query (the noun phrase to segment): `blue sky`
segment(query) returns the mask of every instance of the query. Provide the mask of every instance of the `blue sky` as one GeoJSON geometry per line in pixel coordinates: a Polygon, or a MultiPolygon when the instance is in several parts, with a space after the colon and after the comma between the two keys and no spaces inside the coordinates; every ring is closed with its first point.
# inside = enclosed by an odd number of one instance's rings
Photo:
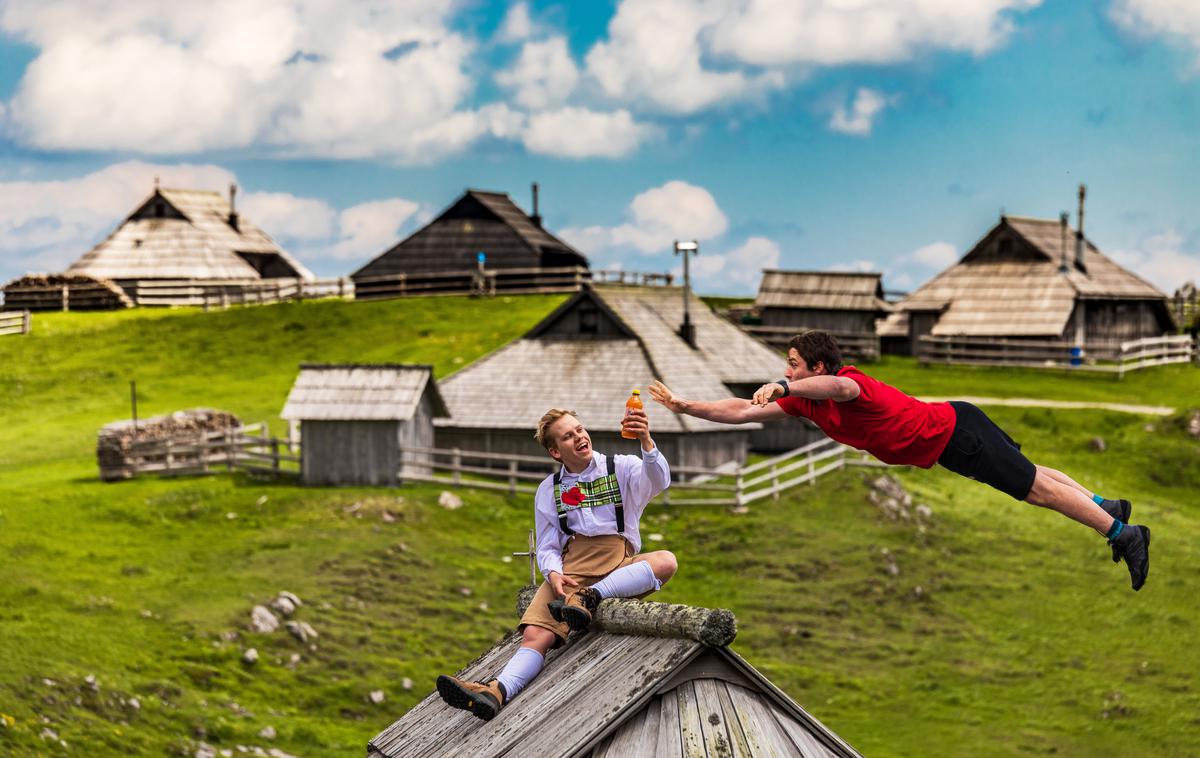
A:
{"type": "Polygon", "coordinates": [[[120,222],[161,176],[164,185],[219,189],[239,183],[239,208],[322,276],[346,275],[403,237],[471,187],[503,190],[527,207],[530,181],[540,182],[546,226],[590,254],[595,266],[657,271],[673,269],[672,239],[700,238],[697,289],[730,295],[754,292],[762,267],[883,271],[888,289],[910,290],[966,251],[1004,212],[1051,218],[1074,208],[1077,184],[1088,184],[1086,231],[1101,249],[1168,292],[1200,274],[1200,97],[1200,7],[1166,0],[862,0],[626,0],[586,3],[394,3],[291,0],[209,4],[0,1],[0,279],[65,268],[120,222]]]}

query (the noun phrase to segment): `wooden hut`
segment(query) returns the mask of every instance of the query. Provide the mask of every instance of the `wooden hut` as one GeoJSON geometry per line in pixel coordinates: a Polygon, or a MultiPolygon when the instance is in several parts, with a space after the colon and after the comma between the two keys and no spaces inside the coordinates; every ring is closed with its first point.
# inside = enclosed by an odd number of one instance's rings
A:
{"type": "Polygon", "coordinates": [[[137,283],[159,284],[184,280],[195,282],[262,285],[262,279],[314,279],[312,272],[286,252],[250,220],[237,213],[233,204],[236,189],[231,186],[229,199],[214,191],[157,188],[105,239],[71,265],[62,277],[70,286],[52,283],[39,287],[33,276],[6,285],[6,298],[15,301],[24,298],[45,308],[104,307],[98,293],[101,286],[117,286],[129,297],[128,301],[113,300],[111,308],[141,302],[137,283]]]}
{"type": "MultiPolygon", "coordinates": [[[[707,644],[665,627],[683,614],[706,613],[707,609],[625,600],[605,600],[589,633],[569,637],[566,645],[548,654],[543,672],[491,721],[484,723],[467,712],[447,707],[433,692],[369,742],[369,758],[416,758],[451,755],[476,756],[569,756],[597,758],[625,758],[629,756],[799,756],[805,758],[857,758],[856,751],[728,647],[733,634],[707,644]],[[620,620],[620,633],[605,631],[603,617],[614,604],[643,607],[620,620]]],[[[459,673],[460,678],[492,679],[521,643],[520,634],[514,632],[459,673]]]]}
{"type": "Polygon", "coordinates": [[[1161,335],[1175,329],[1166,296],[1152,285],[1118,265],[1061,220],[1002,216],[998,224],[955,264],[909,294],[878,327],[884,352],[917,355],[920,336],[1051,341],[1096,348],[1111,348],[1123,341],[1161,335]]]}
{"type": "MultiPolygon", "coordinates": [[[[695,347],[678,336],[683,317],[683,291],[677,287],[639,287],[598,284],[586,286],[521,338],[448,377],[439,384],[451,416],[434,422],[439,447],[545,456],[532,437],[539,417],[550,407],[574,409],[591,432],[596,448],[607,453],[634,453],[638,444],[618,436],[625,402],[634,386],[644,390],[656,377],[685,397],[710,400],[738,396],[747,398],[764,383],[782,377],[785,357],[716,315],[696,295],[689,295],[690,320],[695,330],[695,347]]],[[[820,433],[792,418],[766,426],[755,424],[733,426],[670,413],[643,394],[653,436],[673,465],[711,467],[744,460],[747,449],[788,450],[820,438],[820,433]]]]}
{"type": "Polygon", "coordinates": [[[755,303],[755,310],[761,323],[761,329],[750,329],[777,345],[785,345],[791,336],[806,329],[822,329],[834,334],[846,355],[853,358],[875,358],[878,354],[878,341],[876,335],[876,321],[887,316],[892,309],[885,299],[881,273],[776,270],[767,268],[763,273],[755,303]]]}
{"type": "Polygon", "coordinates": [[[429,475],[431,471],[424,455],[403,455],[412,448],[433,447],[433,418],[447,414],[429,365],[306,365],[302,368],[289,394],[281,417],[299,424],[302,443],[301,479],[305,484],[319,485],[367,484],[372,485],[395,485],[407,475],[429,475]]]}
{"type": "Polygon", "coordinates": [[[537,209],[536,188],[533,215],[525,214],[506,193],[469,189],[435,219],[353,273],[357,297],[362,299],[394,289],[394,279],[405,276],[412,291],[435,291],[470,290],[472,273],[478,269],[480,253],[486,257],[485,268],[494,274],[493,281],[497,289],[531,289],[538,270],[571,267],[588,268],[588,261],[582,254],[543,228],[537,209]]]}

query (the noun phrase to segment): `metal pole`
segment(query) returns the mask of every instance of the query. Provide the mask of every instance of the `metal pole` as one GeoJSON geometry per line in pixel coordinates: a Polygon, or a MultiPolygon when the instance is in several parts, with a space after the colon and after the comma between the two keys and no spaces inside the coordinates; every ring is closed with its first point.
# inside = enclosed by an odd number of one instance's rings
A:
{"type": "Polygon", "coordinates": [[[675,254],[683,256],[683,272],[684,276],[683,297],[683,322],[680,328],[680,335],[691,347],[696,348],[694,329],[690,319],[689,305],[690,281],[689,253],[695,256],[699,251],[698,241],[682,242],[676,240],[674,244],[675,254]]]}

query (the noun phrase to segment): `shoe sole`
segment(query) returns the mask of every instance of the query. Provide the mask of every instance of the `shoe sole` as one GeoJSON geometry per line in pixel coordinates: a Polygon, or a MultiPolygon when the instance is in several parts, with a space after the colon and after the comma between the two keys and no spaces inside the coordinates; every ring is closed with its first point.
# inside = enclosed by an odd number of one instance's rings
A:
{"type": "Polygon", "coordinates": [[[551,616],[556,622],[561,623],[563,622],[562,612],[564,607],[564,602],[560,599],[552,600],[548,605],[548,609],[551,616]]]}
{"type": "Polygon", "coordinates": [[[437,691],[446,704],[455,708],[466,710],[484,721],[489,721],[496,716],[497,710],[493,704],[486,699],[456,683],[453,679],[445,675],[440,675],[437,680],[437,691]]]}
{"type": "Polygon", "coordinates": [[[1140,528],[1145,541],[1146,560],[1145,567],[1145,572],[1140,583],[1132,587],[1134,591],[1140,590],[1148,577],[1149,569],[1149,551],[1151,540],[1150,528],[1142,526],[1140,528]]]}
{"type": "Polygon", "coordinates": [[[562,620],[566,622],[569,628],[573,631],[583,631],[589,626],[592,620],[592,615],[585,610],[571,606],[564,606],[561,612],[562,620]]]}

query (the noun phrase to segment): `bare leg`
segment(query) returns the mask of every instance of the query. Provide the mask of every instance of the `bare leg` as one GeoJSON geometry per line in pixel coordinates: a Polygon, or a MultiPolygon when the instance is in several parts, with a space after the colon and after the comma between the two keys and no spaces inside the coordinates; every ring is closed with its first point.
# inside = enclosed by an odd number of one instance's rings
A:
{"type": "Polygon", "coordinates": [[[1050,475],[1045,468],[1039,466],[1031,489],[1025,500],[1029,503],[1054,510],[1080,523],[1090,527],[1102,535],[1107,535],[1115,520],[1086,495],[1085,490],[1073,481],[1067,484],[1050,475]]]}
{"type": "Polygon", "coordinates": [[[636,556],[632,561],[649,563],[651,568],[659,582],[665,584],[677,571],[677,560],[671,551],[662,550],[636,556]]]}
{"type": "Polygon", "coordinates": [[[528,625],[524,628],[521,647],[530,648],[536,651],[543,656],[551,649],[554,644],[556,639],[556,635],[548,630],[537,626],[528,625]]]}
{"type": "Polygon", "coordinates": [[[1047,475],[1059,482],[1075,488],[1084,494],[1090,499],[1094,496],[1094,492],[1088,490],[1063,472],[1045,466],[1035,465],[1039,472],[1047,475]]]}

